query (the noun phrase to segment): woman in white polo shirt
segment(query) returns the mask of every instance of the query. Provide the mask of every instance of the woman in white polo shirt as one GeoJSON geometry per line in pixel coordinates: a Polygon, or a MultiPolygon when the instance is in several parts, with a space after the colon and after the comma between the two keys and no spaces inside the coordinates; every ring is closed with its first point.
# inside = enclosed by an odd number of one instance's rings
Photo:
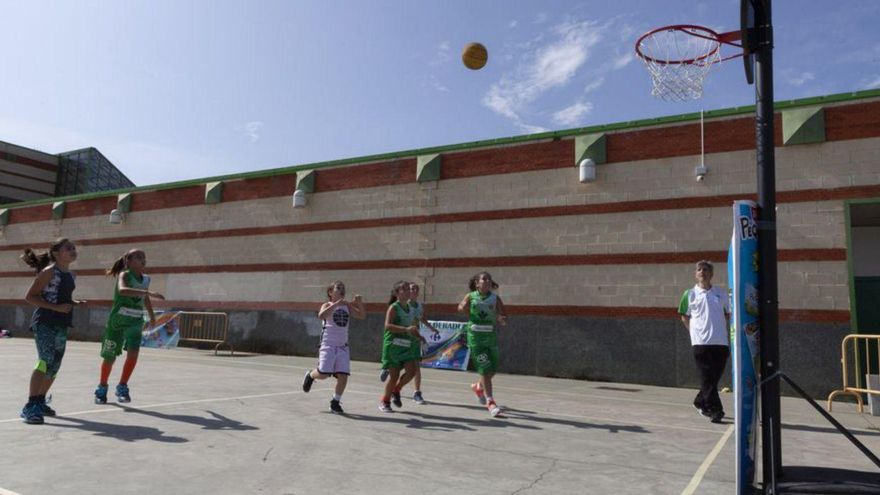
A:
{"type": "Polygon", "coordinates": [[[700,389],[693,402],[695,408],[714,423],[720,423],[724,415],[723,407],[718,392],[718,383],[725,369],[729,354],[729,329],[728,321],[730,310],[728,294],[724,291],[711,285],[713,266],[710,261],[702,260],[696,263],[695,277],[697,282],[694,287],[686,290],[681,298],[678,312],[684,325],[689,331],[696,365],[700,375],[700,389]]]}

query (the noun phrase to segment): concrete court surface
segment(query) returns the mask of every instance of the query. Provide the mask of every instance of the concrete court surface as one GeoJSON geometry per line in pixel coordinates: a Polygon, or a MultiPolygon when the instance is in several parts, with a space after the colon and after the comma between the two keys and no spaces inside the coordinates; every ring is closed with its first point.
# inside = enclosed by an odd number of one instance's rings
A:
{"type": "MultiPolygon", "coordinates": [[[[631,494],[734,493],[734,444],[732,421],[712,425],[690,406],[694,390],[508,375],[497,375],[495,397],[509,409],[505,418],[491,418],[466,386],[475,374],[423,369],[423,391],[430,404],[417,406],[404,394],[404,408],[390,414],[376,410],[380,388],[377,363],[356,362],[343,402],[345,416],[329,414],[328,405],[334,380],[316,382],[310,394],[301,392],[302,374],[316,363],[313,357],[258,355],[213,356],[211,351],[144,349],[131,383],[133,402],[126,406],[92,403],[99,365],[98,343],[70,342],[61,372],[52,390],[57,417],[47,419],[45,425],[26,425],[18,418],[35,358],[34,342],[27,338],[0,339],[0,374],[4,383],[0,397],[0,494],[82,494],[100,492],[170,494],[461,494],[631,494]]],[[[850,469],[873,476],[877,468],[801,399],[783,398],[783,465],[850,469]]],[[[837,404],[834,415],[874,452],[880,454],[880,418],[856,414],[854,404],[837,404]]],[[[122,365],[120,358],[111,377],[111,391],[122,365]]],[[[725,407],[730,415],[732,395],[724,394],[725,407]]]]}

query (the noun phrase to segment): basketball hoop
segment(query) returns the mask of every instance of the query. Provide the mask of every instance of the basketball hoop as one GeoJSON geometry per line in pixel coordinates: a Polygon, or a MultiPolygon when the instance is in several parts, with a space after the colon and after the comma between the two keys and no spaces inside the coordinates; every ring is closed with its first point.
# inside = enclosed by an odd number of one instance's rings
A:
{"type": "Polygon", "coordinates": [[[683,101],[701,98],[703,89],[703,81],[716,63],[744,55],[742,52],[725,57],[721,55],[721,43],[741,48],[741,44],[735,43],[741,39],[742,31],[736,31],[720,34],[706,27],[694,25],[673,25],[655,29],[643,35],[637,40],[635,48],[637,55],[642,59],[651,75],[653,83],[652,95],[667,101],[683,101]]]}

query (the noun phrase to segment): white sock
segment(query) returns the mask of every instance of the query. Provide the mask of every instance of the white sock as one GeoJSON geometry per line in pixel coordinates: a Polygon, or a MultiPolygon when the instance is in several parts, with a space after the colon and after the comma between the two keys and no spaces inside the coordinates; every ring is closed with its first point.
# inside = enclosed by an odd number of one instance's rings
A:
{"type": "Polygon", "coordinates": [[[487,403],[492,402],[494,402],[494,398],[491,396],[487,395],[486,397],[487,403]]]}
{"type": "Polygon", "coordinates": [[[333,399],[334,400],[341,402],[341,399],[342,395],[340,394],[334,394],[333,399]]]}

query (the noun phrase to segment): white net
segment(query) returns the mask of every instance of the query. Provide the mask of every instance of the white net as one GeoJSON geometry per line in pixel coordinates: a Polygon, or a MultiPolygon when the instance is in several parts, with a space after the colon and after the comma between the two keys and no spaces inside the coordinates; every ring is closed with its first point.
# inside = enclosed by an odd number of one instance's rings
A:
{"type": "Polygon", "coordinates": [[[679,27],[661,30],[646,36],[639,41],[637,51],[650,73],[653,81],[652,95],[667,101],[682,101],[698,99],[702,96],[704,79],[713,65],[721,60],[720,51],[720,44],[717,40],[715,33],[704,28],[679,26],[679,27]]]}

